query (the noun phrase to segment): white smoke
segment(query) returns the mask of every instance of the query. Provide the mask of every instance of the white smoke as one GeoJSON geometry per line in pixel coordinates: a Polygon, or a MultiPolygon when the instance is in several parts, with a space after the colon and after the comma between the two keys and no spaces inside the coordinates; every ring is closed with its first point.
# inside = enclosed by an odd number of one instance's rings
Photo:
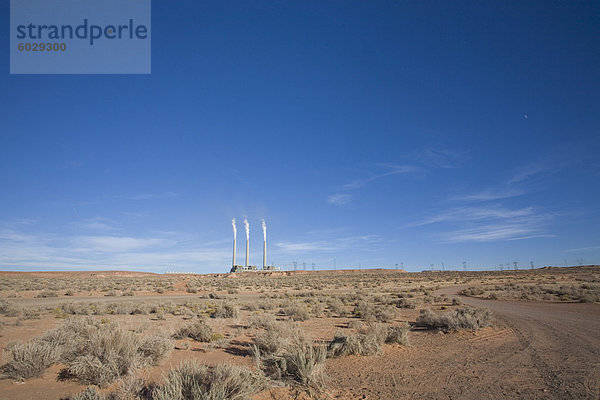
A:
{"type": "Polygon", "coordinates": [[[244,219],[244,223],[245,227],[246,235],[247,240],[249,240],[249,224],[247,220],[248,219],[244,219]]]}
{"type": "Polygon", "coordinates": [[[232,220],[232,225],[234,237],[234,239],[236,239],[237,233],[236,223],[236,219],[234,217],[232,220]]]}
{"type": "Polygon", "coordinates": [[[262,226],[264,241],[266,241],[266,224],[264,219],[262,219],[262,226]]]}

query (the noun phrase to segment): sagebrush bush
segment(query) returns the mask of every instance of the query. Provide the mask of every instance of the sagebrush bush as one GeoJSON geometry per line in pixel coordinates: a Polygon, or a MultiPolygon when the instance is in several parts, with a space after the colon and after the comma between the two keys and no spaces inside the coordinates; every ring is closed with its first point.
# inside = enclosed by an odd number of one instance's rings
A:
{"type": "Polygon", "coordinates": [[[389,343],[398,344],[405,346],[409,345],[408,334],[410,330],[410,326],[408,323],[404,323],[398,326],[389,326],[387,329],[387,333],[385,343],[389,343]]]}
{"type": "Polygon", "coordinates": [[[362,329],[356,334],[346,335],[339,331],[335,335],[332,341],[328,344],[327,353],[329,357],[339,357],[349,355],[357,355],[370,356],[382,353],[382,345],[385,341],[387,337],[387,332],[386,327],[379,324],[375,324],[362,329]]]}
{"type": "Polygon", "coordinates": [[[174,334],[174,338],[179,339],[187,338],[191,338],[200,342],[210,342],[213,335],[213,331],[211,327],[203,320],[198,320],[194,322],[189,324],[182,327],[174,334]]]}
{"type": "Polygon", "coordinates": [[[394,320],[397,314],[397,307],[390,305],[374,305],[366,301],[359,301],[353,312],[356,316],[368,322],[378,321],[379,322],[390,322],[394,320]]]}
{"type": "Polygon", "coordinates": [[[70,400],[103,400],[106,398],[101,394],[100,394],[96,388],[92,386],[89,386],[83,391],[71,397],[70,396],[70,400]]]}
{"type": "Polygon", "coordinates": [[[37,340],[34,340],[23,344],[17,343],[11,343],[7,348],[10,355],[10,361],[2,367],[5,376],[15,379],[26,379],[39,376],[50,366],[59,360],[60,356],[60,349],[54,345],[37,340]]]}
{"type": "Polygon", "coordinates": [[[154,389],[152,396],[153,400],[244,400],[264,388],[264,378],[259,374],[244,367],[227,364],[222,364],[215,367],[209,367],[188,359],[167,374],[162,385],[154,389]]]}
{"type": "Polygon", "coordinates": [[[219,303],[211,314],[211,318],[237,318],[239,314],[239,310],[238,306],[232,303],[226,303],[219,303]]]}
{"type": "Polygon", "coordinates": [[[20,345],[12,347],[13,360],[5,366],[5,373],[16,375],[19,370],[23,371],[30,370],[30,372],[19,372],[23,379],[40,373],[51,364],[59,362],[66,364],[69,374],[83,383],[91,384],[103,387],[141,367],[156,363],[170,351],[172,343],[169,339],[159,335],[145,337],[122,329],[115,324],[109,323],[104,324],[90,318],[74,318],[67,321],[60,327],[50,331],[40,338],[32,340],[24,345],[20,345]],[[23,368],[28,362],[32,367],[23,368]]]}
{"type": "Polygon", "coordinates": [[[277,322],[276,318],[273,314],[265,313],[255,314],[250,316],[248,320],[248,328],[259,328],[268,329],[273,326],[277,322]]]}
{"type": "Polygon", "coordinates": [[[173,342],[166,335],[160,334],[155,334],[143,338],[138,350],[143,356],[150,360],[151,365],[156,365],[160,360],[164,358],[170,353],[173,348],[173,342]]]}
{"type": "Polygon", "coordinates": [[[75,358],[69,365],[69,373],[78,378],[81,382],[105,387],[118,378],[134,371],[143,366],[151,363],[151,359],[146,359],[140,350],[141,341],[138,336],[131,332],[125,331],[117,327],[102,326],[97,330],[92,332],[86,339],[86,346],[84,353],[75,358]]]}
{"type": "Polygon", "coordinates": [[[253,353],[256,362],[265,373],[275,379],[291,379],[310,389],[320,391],[324,385],[323,370],[323,364],[326,358],[326,349],[322,346],[316,345],[295,322],[277,322],[268,330],[257,335],[254,340],[253,353]]]}
{"type": "Polygon", "coordinates": [[[305,321],[310,319],[310,314],[308,308],[306,304],[300,303],[293,303],[283,307],[283,313],[288,316],[294,321],[305,321]]]}
{"type": "Polygon", "coordinates": [[[462,308],[439,315],[428,309],[421,310],[420,315],[417,319],[417,323],[431,329],[438,329],[447,332],[461,330],[476,330],[491,325],[492,319],[492,315],[490,310],[486,308],[462,308]]]}

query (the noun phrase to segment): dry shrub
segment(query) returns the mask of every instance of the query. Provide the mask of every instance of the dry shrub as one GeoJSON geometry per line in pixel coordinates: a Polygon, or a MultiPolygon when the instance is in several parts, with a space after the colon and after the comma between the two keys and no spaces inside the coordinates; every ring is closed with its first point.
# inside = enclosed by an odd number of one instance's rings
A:
{"type": "Polygon", "coordinates": [[[84,391],[77,394],[71,397],[70,396],[70,400],[104,400],[104,396],[98,392],[96,388],[92,386],[88,386],[84,391]]]}
{"type": "Polygon", "coordinates": [[[324,347],[315,344],[295,322],[278,322],[268,330],[256,336],[254,342],[253,351],[256,362],[266,374],[275,379],[291,379],[303,385],[308,389],[319,391],[324,387],[323,366],[326,356],[326,351],[324,347]]]}
{"type": "Polygon", "coordinates": [[[76,377],[82,382],[105,387],[118,378],[126,375],[151,362],[139,351],[141,342],[138,336],[132,333],[116,327],[103,326],[92,332],[86,339],[86,345],[84,349],[84,353],[73,360],[68,369],[70,374],[76,377]]]}
{"type": "Polygon", "coordinates": [[[438,329],[447,332],[461,330],[476,330],[490,325],[492,321],[492,315],[490,310],[486,308],[462,308],[439,315],[428,309],[423,309],[417,319],[417,323],[431,329],[438,329]]]}
{"type": "Polygon", "coordinates": [[[148,390],[146,383],[142,377],[131,375],[121,380],[118,384],[115,391],[110,394],[109,399],[112,400],[137,400],[141,398],[147,398],[143,396],[148,390]]]}
{"type": "Polygon", "coordinates": [[[409,345],[408,334],[409,333],[411,326],[406,322],[398,326],[389,326],[387,329],[387,333],[385,343],[392,344],[399,344],[405,346],[409,345]]]}
{"type": "Polygon", "coordinates": [[[241,400],[246,399],[264,388],[264,380],[261,375],[244,367],[226,364],[222,364],[215,367],[208,367],[191,360],[187,360],[168,373],[163,384],[154,390],[152,394],[153,400],[241,400]]]}
{"type": "Polygon", "coordinates": [[[255,314],[250,316],[248,320],[248,328],[258,328],[269,329],[277,322],[275,316],[271,314],[265,313],[255,314]]]}
{"type": "Polygon", "coordinates": [[[0,314],[9,317],[15,317],[19,316],[23,313],[24,309],[19,306],[4,300],[0,300],[0,314]]]}
{"type": "Polygon", "coordinates": [[[157,333],[143,338],[138,350],[143,356],[150,360],[151,365],[157,365],[160,360],[168,356],[173,348],[173,343],[171,339],[167,336],[163,334],[157,333]]]}
{"type": "Polygon", "coordinates": [[[172,347],[172,342],[168,339],[159,335],[143,338],[135,333],[126,331],[113,324],[103,324],[90,318],[69,320],[60,327],[49,332],[42,337],[23,345],[16,346],[12,351],[14,360],[4,367],[6,371],[15,373],[26,358],[25,354],[38,355],[27,362],[32,365],[30,373],[20,373],[21,377],[25,378],[39,374],[46,368],[57,361],[66,364],[68,372],[81,382],[105,387],[118,378],[124,376],[141,367],[157,363],[159,359],[165,356],[172,347]],[[27,352],[22,351],[29,348],[27,352]]]}
{"type": "Polygon", "coordinates": [[[213,335],[213,331],[211,327],[203,320],[199,320],[197,321],[186,325],[181,328],[173,335],[175,339],[191,338],[198,341],[203,342],[210,342],[213,335]]]}
{"type": "Polygon", "coordinates": [[[239,310],[238,306],[232,303],[221,303],[216,306],[214,311],[210,314],[212,318],[237,318],[239,314],[239,310]]]}
{"type": "Polygon", "coordinates": [[[386,336],[385,328],[378,324],[368,327],[364,330],[352,335],[344,335],[341,331],[337,331],[333,339],[328,345],[327,349],[328,357],[339,357],[349,355],[359,355],[370,356],[382,353],[381,345],[385,342],[386,336]]]}
{"type": "Polygon", "coordinates": [[[366,301],[359,301],[353,312],[356,316],[366,321],[371,322],[375,321],[382,322],[390,322],[394,320],[397,314],[397,308],[392,305],[373,305],[366,301]]]}
{"type": "Polygon", "coordinates": [[[339,331],[335,334],[333,339],[328,345],[328,357],[338,357],[350,355],[357,355],[370,356],[382,353],[382,345],[385,343],[395,343],[403,345],[408,345],[408,333],[410,330],[410,325],[406,323],[399,326],[387,326],[383,324],[377,323],[358,328],[358,333],[350,335],[346,335],[339,331]]]}
{"type": "Polygon", "coordinates": [[[288,316],[294,321],[305,321],[310,319],[310,314],[308,308],[306,304],[300,303],[291,303],[283,308],[283,313],[288,316]]]}
{"type": "Polygon", "coordinates": [[[3,371],[5,376],[15,379],[26,379],[39,376],[50,366],[59,360],[60,354],[60,349],[48,343],[37,340],[33,340],[24,344],[16,343],[11,343],[6,347],[9,351],[11,360],[3,366],[3,371]]]}

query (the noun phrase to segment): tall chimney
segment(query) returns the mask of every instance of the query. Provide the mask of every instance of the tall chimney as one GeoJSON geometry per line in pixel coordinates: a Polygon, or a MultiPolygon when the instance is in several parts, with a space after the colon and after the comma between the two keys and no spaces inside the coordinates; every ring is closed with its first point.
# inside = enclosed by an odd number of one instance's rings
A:
{"type": "Polygon", "coordinates": [[[233,237],[233,249],[232,266],[232,270],[234,270],[236,265],[236,241],[237,233],[236,222],[235,218],[232,219],[233,237]]]}
{"type": "Polygon", "coordinates": [[[266,261],[266,239],[263,243],[263,269],[266,269],[267,264],[266,261]]]}
{"type": "Polygon", "coordinates": [[[234,236],[233,245],[233,253],[232,268],[235,268],[236,264],[236,239],[234,236]]]}
{"type": "Polygon", "coordinates": [[[246,234],[246,261],[245,263],[246,269],[249,265],[249,224],[246,218],[245,217],[244,222],[246,234]]]}
{"type": "Polygon", "coordinates": [[[266,224],[264,219],[262,219],[263,239],[263,270],[265,270],[267,265],[266,260],[266,224]]]}
{"type": "Polygon", "coordinates": [[[246,246],[246,257],[245,266],[248,267],[249,265],[249,240],[247,237],[246,246]]]}

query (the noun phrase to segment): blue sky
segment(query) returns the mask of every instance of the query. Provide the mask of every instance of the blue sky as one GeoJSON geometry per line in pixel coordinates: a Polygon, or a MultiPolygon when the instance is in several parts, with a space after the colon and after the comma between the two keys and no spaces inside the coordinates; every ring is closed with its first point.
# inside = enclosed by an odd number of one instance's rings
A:
{"type": "MultiPolygon", "coordinates": [[[[231,217],[238,219],[238,261],[244,258],[242,218],[250,220],[251,264],[262,264],[261,218],[267,220],[269,261],[287,268],[295,261],[322,269],[337,268],[391,267],[403,263],[405,269],[444,268],[494,268],[517,261],[521,267],[600,262],[600,111],[600,2],[296,1],[224,2],[152,1],[152,75],[9,75],[8,38],[2,44],[0,160],[0,268],[13,270],[98,269],[215,272],[227,271],[231,262],[231,217]]],[[[7,1],[1,6],[0,33],[9,35],[9,9],[7,1]]]]}

